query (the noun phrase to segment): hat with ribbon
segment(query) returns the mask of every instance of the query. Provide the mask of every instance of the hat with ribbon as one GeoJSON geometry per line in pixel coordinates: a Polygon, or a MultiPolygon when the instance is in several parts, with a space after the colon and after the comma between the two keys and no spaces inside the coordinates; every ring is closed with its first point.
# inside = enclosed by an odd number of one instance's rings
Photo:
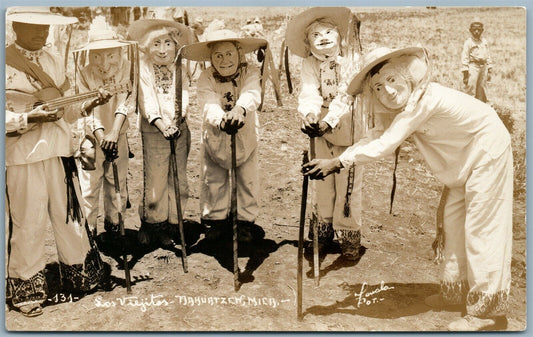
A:
{"type": "Polygon", "coordinates": [[[6,21],[16,22],[39,25],[61,25],[72,24],[78,22],[78,19],[75,17],[70,17],[64,16],[60,14],[51,12],[49,7],[10,7],[7,11],[6,17],[6,21]]]}
{"type": "Polygon", "coordinates": [[[267,47],[268,43],[267,40],[259,38],[251,38],[241,37],[236,33],[230,30],[222,29],[224,30],[217,30],[209,33],[205,42],[199,42],[184,47],[182,51],[184,57],[191,60],[198,61],[210,61],[211,51],[211,47],[214,43],[225,42],[234,42],[238,44],[243,52],[244,53],[248,53],[263,47],[267,47]]]}
{"type": "MultiPolygon", "coordinates": [[[[424,55],[424,48],[420,47],[412,47],[394,50],[386,47],[379,47],[374,49],[363,56],[362,62],[363,66],[358,74],[355,75],[348,86],[347,91],[348,94],[353,95],[359,94],[362,90],[363,83],[368,74],[374,67],[383,62],[405,55],[424,55]]],[[[428,70],[426,69],[422,71],[428,70]]]]}
{"type": "Polygon", "coordinates": [[[304,58],[310,55],[310,49],[306,42],[307,39],[306,32],[308,26],[315,21],[321,19],[326,19],[334,23],[341,37],[341,40],[346,38],[350,21],[351,11],[345,7],[313,7],[293,17],[287,26],[285,39],[287,47],[288,46],[292,53],[304,58]]]}

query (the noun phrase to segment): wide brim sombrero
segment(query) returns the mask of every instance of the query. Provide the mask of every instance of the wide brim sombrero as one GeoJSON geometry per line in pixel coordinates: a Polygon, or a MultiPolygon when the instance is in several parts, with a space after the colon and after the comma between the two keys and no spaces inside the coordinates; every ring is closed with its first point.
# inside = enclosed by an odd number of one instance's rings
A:
{"type": "Polygon", "coordinates": [[[266,46],[267,46],[268,42],[267,40],[259,38],[241,38],[234,32],[230,30],[217,30],[208,35],[206,41],[192,44],[185,46],[182,50],[183,57],[194,61],[210,61],[211,50],[210,46],[215,43],[224,42],[233,42],[238,43],[241,49],[245,54],[266,46]]]}
{"type": "Polygon", "coordinates": [[[56,13],[52,13],[48,7],[12,7],[7,10],[6,21],[16,22],[39,25],[63,25],[72,24],[78,22],[78,19],[76,17],[72,17],[64,16],[60,14],[56,13]]]}
{"type": "Polygon", "coordinates": [[[347,88],[347,93],[351,95],[359,94],[362,90],[362,86],[365,79],[369,72],[377,65],[385,61],[404,55],[418,55],[424,53],[424,48],[420,47],[412,47],[394,50],[386,47],[381,47],[373,50],[366,54],[363,58],[363,65],[364,65],[358,74],[354,76],[347,88]]]}
{"type": "Polygon", "coordinates": [[[119,37],[114,31],[110,30],[97,30],[91,31],[90,29],[89,34],[89,41],[86,45],[79,49],[73,52],[78,52],[86,50],[111,49],[110,48],[124,47],[135,43],[137,42],[124,40],[119,37]]]}
{"type": "Polygon", "coordinates": [[[190,29],[186,26],[177,22],[172,21],[168,20],[156,19],[142,19],[133,22],[128,29],[128,38],[136,41],[141,42],[144,36],[148,33],[155,30],[166,27],[169,28],[176,28],[180,33],[178,44],[185,45],[191,43],[191,36],[190,29]]]}
{"type": "Polygon", "coordinates": [[[90,50],[105,49],[115,48],[120,47],[124,47],[135,43],[135,42],[123,40],[99,40],[101,41],[96,41],[90,42],[86,45],[76,51],[90,50]]]}
{"type": "Polygon", "coordinates": [[[328,19],[336,25],[342,40],[346,37],[350,20],[351,12],[347,7],[313,7],[293,17],[287,26],[285,40],[286,40],[286,44],[293,54],[297,55],[304,58],[310,55],[309,48],[306,43],[306,28],[313,22],[322,18],[328,19]]]}

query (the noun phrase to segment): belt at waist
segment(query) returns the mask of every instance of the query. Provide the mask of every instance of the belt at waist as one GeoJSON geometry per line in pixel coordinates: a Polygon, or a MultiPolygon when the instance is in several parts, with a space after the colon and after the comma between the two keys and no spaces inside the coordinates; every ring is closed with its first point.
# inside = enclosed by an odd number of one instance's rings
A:
{"type": "Polygon", "coordinates": [[[473,63],[474,63],[478,65],[483,65],[487,64],[487,60],[471,60],[468,62],[473,63]]]}

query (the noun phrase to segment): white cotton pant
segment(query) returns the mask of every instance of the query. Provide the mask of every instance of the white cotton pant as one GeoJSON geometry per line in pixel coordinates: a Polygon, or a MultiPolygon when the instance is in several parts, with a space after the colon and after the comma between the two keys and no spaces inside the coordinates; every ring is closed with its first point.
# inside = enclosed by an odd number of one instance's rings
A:
{"type": "MultiPolygon", "coordinates": [[[[151,224],[156,223],[167,222],[173,224],[178,224],[177,208],[174,187],[174,178],[171,173],[170,164],[171,151],[170,150],[170,141],[165,139],[161,133],[157,131],[155,132],[142,132],[144,173],[144,190],[142,203],[139,208],[139,213],[142,221],[151,224]]],[[[181,135],[175,141],[175,150],[179,183],[182,217],[185,211],[188,199],[187,164],[187,160],[190,149],[191,140],[191,136],[186,122],[182,122],[180,126],[181,135]]]]}
{"type": "MultiPolygon", "coordinates": [[[[84,201],[84,208],[88,223],[91,228],[96,228],[99,209],[99,202],[100,192],[103,188],[103,196],[104,216],[105,220],[113,224],[118,224],[118,214],[119,210],[115,192],[115,184],[113,174],[113,168],[111,163],[105,162],[105,154],[98,145],[95,150],[96,155],[95,170],[89,171],[83,170],[80,166],[78,170],[81,188],[84,201]]],[[[114,161],[117,166],[122,210],[120,210],[124,216],[126,210],[127,198],[127,191],[126,182],[128,170],[129,153],[126,133],[120,135],[118,142],[118,157],[114,161]]]]}
{"type": "MultiPolygon", "coordinates": [[[[512,237],[513,177],[513,160],[510,146],[500,157],[493,159],[489,157],[474,168],[469,178],[464,186],[450,188],[444,211],[444,259],[442,281],[447,288],[467,293],[467,313],[476,316],[485,317],[504,315],[507,308],[511,277],[512,237]],[[460,284],[467,284],[468,289],[460,289],[460,284]]],[[[457,298],[460,294],[447,294],[443,295],[457,298]]]]}
{"type": "MultiPolygon", "coordinates": [[[[214,161],[205,150],[205,144],[202,144],[201,157],[201,167],[202,171],[201,180],[200,205],[201,217],[204,220],[223,220],[227,218],[229,213],[231,197],[230,176],[231,171],[219,165],[214,161]]],[[[255,148],[244,162],[236,168],[237,202],[237,206],[238,220],[254,222],[258,214],[258,194],[259,190],[258,167],[257,148],[255,148]]]]}
{"type": "MultiPolygon", "coordinates": [[[[362,190],[363,166],[355,166],[354,179],[352,193],[349,201],[350,213],[348,218],[344,215],[344,209],[348,184],[349,169],[344,169],[337,173],[329,175],[322,180],[314,180],[314,185],[313,204],[320,222],[328,223],[332,223],[334,230],[360,230],[361,226],[362,200],[362,190]]],[[[340,156],[348,146],[336,146],[328,142],[322,137],[315,137],[315,144],[316,158],[321,159],[331,159],[340,156]]]]}
{"type": "Polygon", "coordinates": [[[67,186],[65,182],[65,173],[60,156],[30,164],[10,166],[6,167],[6,184],[13,227],[10,238],[11,252],[8,258],[8,277],[27,280],[44,269],[47,261],[45,254],[45,242],[48,226],[51,222],[59,261],[67,265],[83,264],[90,248],[86,230],[83,224],[76,223],[71,220],[67,221],[67,186]]]}
{"type": "Polygon", "coordinates": [[[465,87],[465,91],[470,95],[484,102],[487,102],[486,92],[487,78],[487,70],[486,66],[481,66],[474,63],[469,63],[469,75],[468,82],[465,87]]]}

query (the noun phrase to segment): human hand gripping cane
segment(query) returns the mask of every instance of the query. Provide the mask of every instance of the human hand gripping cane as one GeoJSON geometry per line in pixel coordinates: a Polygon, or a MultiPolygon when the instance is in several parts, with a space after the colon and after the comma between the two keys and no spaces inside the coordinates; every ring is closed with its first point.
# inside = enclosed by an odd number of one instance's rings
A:
{"type": "Polygon", "coordinates": [[[126,239],[122,213],[122,201],[120,193],[120,187],[118,171],[117,165],[115,161],[115,153],[108,152],[110,153],[106,153],[106,162],[111,163],[112,167],[114,183],[115,197],[117,203],[119,228],[122,242],[124,244],[122,248],[122,253],[123,265],[125,273],[125,278],[127,293],[131,293],[131,279],[127,255],[125,251],[125,243],[126,239]]]}

